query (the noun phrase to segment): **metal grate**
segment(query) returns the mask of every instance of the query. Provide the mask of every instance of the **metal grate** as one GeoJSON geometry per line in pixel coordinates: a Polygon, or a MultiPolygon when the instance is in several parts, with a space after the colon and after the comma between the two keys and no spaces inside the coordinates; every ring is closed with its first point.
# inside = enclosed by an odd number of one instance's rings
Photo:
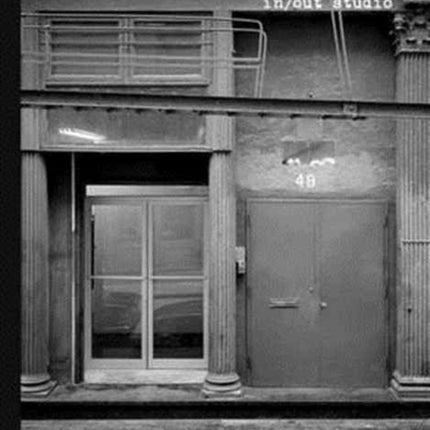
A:
{"type": "Polygon", "coordinates": [[[22,19],[22,55],[23,69],[30,73],[38,73],[45,85],[53,84],[108,85],[123,84],[127,85],[140,84],[156,85],[177,84],[204,85],[210,83],[215,69],[224,68],[235,70],[245,70],[252,73],[254,81],[252,96],[261,96],[267,41],[262,25],[258,20],[237,18],[227,19],[202,15],[160,14],[23,14],[22,19]],[[233,51],[231,56],[217,56],[216,40],[245,33],[252,44],[251,55],[238,57],[233,51]]]}

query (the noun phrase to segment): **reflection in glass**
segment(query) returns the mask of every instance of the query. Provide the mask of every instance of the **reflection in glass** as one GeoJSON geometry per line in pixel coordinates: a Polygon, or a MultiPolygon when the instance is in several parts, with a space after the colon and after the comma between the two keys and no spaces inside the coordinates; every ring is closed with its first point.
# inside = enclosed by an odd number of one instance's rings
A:
{"type": "Polygon", "coordinates": [[[138,112],[125,110],[111,111],[92,109],[85,111],[80,111],[70,108],[55,108],[48,111],[48,137],[47,146],[91,146],[109,145],[129,147],[138,147],[144,145],[204,145],[204,117],[191,113],[168,113],[153,111],[138,112]]]}
{"type": "Polygon", "coordinates": [[[140,207],[129,206],[97,205],[93,208],[93,275],[116,275],[141,276],[142,254],[142,211],[140,207]]]}
{"type": "Polygon", "coordinates": [[[203,275],[203,205],[180,205],[167,204],[153,206],[153,271],[154,275],[203,275]]]}
{"type": "Polygon", "coordinates": [[[114,358],[120,359],[141,358],[141,281],[112,280],[92,280],[92,298],[91,302],[92,318],[92,357],[105,359],[114,358]]]}
{"type": "Polygon", "coordinates": [[[154,281],[153,309],[153,358],[158,359],[188,359],[203,358],[203,283],[199,281],[175,281],[154,281]]]}

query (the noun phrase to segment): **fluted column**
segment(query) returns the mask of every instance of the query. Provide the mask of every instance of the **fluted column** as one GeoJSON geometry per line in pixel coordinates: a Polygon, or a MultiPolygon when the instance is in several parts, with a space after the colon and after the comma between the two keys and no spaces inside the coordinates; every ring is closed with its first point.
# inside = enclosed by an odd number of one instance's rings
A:
{"type": "Polygon", "coordinates": [[[21,340],[22,344],[21,357],[22,368],[21,379],[21,393],[25,395],[47,395],[54,385],[50,378],[48,371],[48,356],[49,288],[48,259],[48,202],[46,168],[42,155],[36,152],[23,152],[22,157],[22,290],[22,310],[21,315],[22,333],[21,340]]]}
{"type": "MultiPolygon", "coordinates": [[[[399,276],[397,290],[397,330],[396,367],[391,384],[400,398],[430,398],[430,143],[430,120],[399,120],[397,127],[397,155],[398,189],[397,196],[398,226],[399,276]]],[[[402,102],[413,102],[430,103],[430,9],[417,8],[395,16],[395,22],[397,50],[397,101],[402,102]]]]}
{"type": "MultiPolygon", "coordinates": [[[[234,137],[233,128],[233,119],[223,115],[209,115],[207,121],[207,130],[208,142],[214,150],[210,161],[209,174],[211,233],[209,275],[210,273],[209,304],[209,352],[208,373],[206,377],[202,392],[206,397],[231,396],[237,396],[241,394],[241,386],[240,379],[236,371],[236,289],[235,266],[236,220],[236,205],[233,156],[234,137]]],[[[232,80],[232,71],[227,64],[222,64],[214,71],[212,87],[214,95],[231,95],[233,91],[232,80]]],[[[231,55],[233,48],[232,34],[225,30],[229,24],[228,20],[218,23],[223,30],[214,36],[214,56],[218,58],[227,58],[231,55]]],[[[229,18],[229,14],[222,12],[217,12],[215,16],[221,18],[229,18]]]]}

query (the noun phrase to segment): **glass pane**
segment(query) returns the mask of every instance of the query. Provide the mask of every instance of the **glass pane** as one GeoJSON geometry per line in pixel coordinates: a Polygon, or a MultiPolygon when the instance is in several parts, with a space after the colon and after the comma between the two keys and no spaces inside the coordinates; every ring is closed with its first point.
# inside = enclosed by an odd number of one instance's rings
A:
{"type": "Polygon", "coordinates": [[[153,207],[153,271],[154,275],[203,275],[203,260],[204,256],[203,237],[203,226],[204,210],[203,205],[157,205],[153,207]]]}
{"type": "Polygon", "coordinates": [[[115,358],[120,359],[141,358],[141,281],[115,280],[92,280],[92,298],[91,307],[92,323],[92,358],[115,358]]]}
{"type": "Polygon", "coordinates": [[[115,275],[138,276],[142,276],[142,226],[143,224],[141,207],[127,206],[97,205],[93,207],[93,256],[93,275],[115,275]]]}
{"type": "Polygon", "coordinates": [[[150,111],[138,113],[134,111],[119,111],[111,112],[94,109],[79,111],[69,108],[60,108],[48,110],[48,139],[47,146],[67,146],[92,147],[111,146],[138,147],[144,145],[204,145],[204,117],[196,114],[188,113],[168,113],[150,111]]]}
{"type": "Polygon", "coordinates": [[[153,358],[158,359],[178,359],[203,358],[203,284],[199,281],[154,281],[153,306],[153,358]]]}

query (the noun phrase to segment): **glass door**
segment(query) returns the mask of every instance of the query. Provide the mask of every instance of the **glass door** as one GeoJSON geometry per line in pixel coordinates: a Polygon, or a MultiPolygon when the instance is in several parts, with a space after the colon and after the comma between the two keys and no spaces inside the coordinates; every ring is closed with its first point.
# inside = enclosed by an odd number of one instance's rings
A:
{"type": "Polygon", "coordinates": [[[207,203],[204,197],[173,197],[157,196],[115,197],[103,195],[86,197],[86,275],[85,308],[85,370],[134,369],[151,371],[151,369],[204,369],[207,365],[207,297],[208,285],[207,262],[207,203]]]}
{"type": "Polygon", "coordinates": [[[205,322],[205,292],[207,285],[204,232],[205,207],[199,202],[187,201],[152,201],[149,205],[150,240],[149,268],[149,298],[150,320],[153,324],[149,331],[149,364],[151,368],[194,367],[201,363],[206,355],[205,322]]]}
{"type": "Polygon", "coordinates": [[[87,287],[85,305],[87,313],[86,324],[86,358],[87,366],[104,368],[109,367],[130,367],[146,365],[146,344],[143,334],[145,330],[145,307],[147,287],[146,256],[145,206],[136,201],[127,200],[119,202],[114,199],[93,199],[90,204],[90,222],[88,226],[87,239],[89,239],[87,257],[87,287]]]}

